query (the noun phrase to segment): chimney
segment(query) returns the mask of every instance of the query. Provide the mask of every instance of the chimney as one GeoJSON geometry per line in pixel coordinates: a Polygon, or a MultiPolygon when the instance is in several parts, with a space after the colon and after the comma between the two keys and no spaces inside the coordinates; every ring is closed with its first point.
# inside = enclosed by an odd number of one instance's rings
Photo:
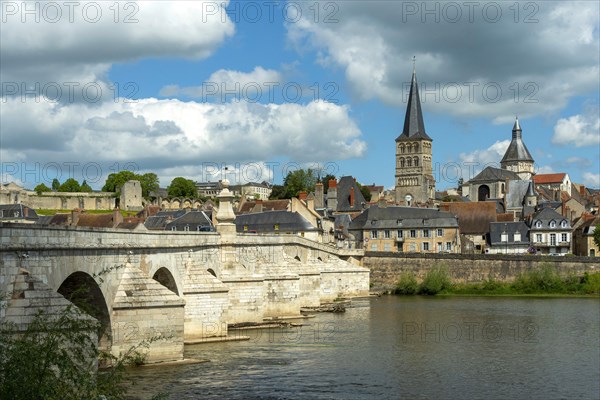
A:
{"type": "Polygon", "coordinates": [[[562,200],[561,205],[561,214],[563,217],[567,217],[567,212],[566,210],[567,208],[564,200],[562,200]]]}
{"type": "Polygon", "coordinates": [[[123,216],[119,208],[117,207],[115,207],[113,211],[113,228],[115,227],[119,224],[123,222],[123,216]]]}
{"type": "Polygon", "coordinates": [[[323,208],[324,206],[324,188],[323,184],[319,182],[320,183],[316,183],[315,188],[315,198],[314,207],[317,208],[323,208]]]}
{"type": "Polygon", "coordinates": [[[76,208],[72,210],[71,214],[71,218],[70,225],[73,226],[77,226],[79,218],[80,215],[82,210],[78,208],[76,208]]]}
{"type": "Polygon", "coordinates": [[[337,180],[335,179],[330,179],[329,181],[329,185],[327,193],[327,207],[328,209],[337,210],[338,205],[337,196],[337,180]]]}
{"type": "Polygon", "coordinates": [[[310,194],[312,195],[308,195],[306,199],[306,204],[308,209],[314,211],[315,209],[315,199],[314,195],[310,194]]]}
{"type": "Polygon", "coordinates": [[[583,184],[579,186],[579,191],[581,196],[585,198],[585,187],[583,184]]]}
{"type": "Polygon", "coordinates": [[[299,200],[306,201],[307,196],[307,192],[303,191],[299,192],[298,196],[299,200]]]}
{"type": "Polygon", "coordinates": [[[22,206],[22,213],[24,218],[27,218],[29,213],[29,208],[26,206],[22,206]]]}
{"type": "Polygon", "coordinates": [[[330,179],[328,183],[328,187],[329,189],[333,188],[337,188],[337,180],[335,179],[330,179]]]}
{"type": "Polygon", "coordinates": [[[354,207],[355,199],[355,194],[354,187],[351,187],[350,190],[350,207],[354,207]]]}

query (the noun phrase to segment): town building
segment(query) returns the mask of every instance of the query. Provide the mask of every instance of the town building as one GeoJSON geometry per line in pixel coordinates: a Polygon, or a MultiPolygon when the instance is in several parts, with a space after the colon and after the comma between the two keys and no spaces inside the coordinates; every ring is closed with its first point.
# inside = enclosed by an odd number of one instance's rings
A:
{"type": "Polygon", "coordinates": [[[425,131],[416,75],[414,68],[413,72],[405,117],[403,131],[396,139],[395,197],[396,203],[408,206],[427,203],[434,198],[435,186],[435,181],[432,170],[432,140],[425,131]]]}
{"type": "Polygon", "coordinates": [[[403,207],[399,206],[381,207],[377,205],[373,205],[352,221],[349,230],[366,251],[433,253],[460,253],[460,242],[458,224],[456,217],[450,213],[428,208],[403,207]]]}
{"type": "Polygon", "coordinates": [[[524,221],[511,222],[494,222],[490,223],[488,246],[485,253],[492,254],[524,254],[531,252],[530,241],[530,229],[524,221]]]}
{"type": "Polygon", "coordinates": [[[538,254],[547,254],[564,255],[570,252],[571,248],[571,225],[568,219],[564,217],[551,208],[544,208],[534,214],[533,213],[530,229],[531,244],[538,254]]]}
{"type": "Polygon", "coordinates": [[[39,216],[37,214],[35,210],[22,204],[7,204],[3,205],[0,205],[0,222],[27,223],[35,223],[39,220],[39,216]]]}
{"type": "Polygon", "coordinates": [[[595,216],[587,214],[581,217],[581,223],[576,226],[573,232],[573,254],[580,256],[600,257],[600,249],[593,239],[595,231],[600,225],[600,216],[595,216]]]}
{"type": "MultiPolygon", "coordinates": [[[[539,174],[535,175],[533,179],[537,190],[541,187],[555,193],[566,192],[570,197],[572,193],[572,184],[569,175],[566,173],[553,173],[551,174],[539,174]]],[[[556,200],[560,199],[559,195],[554,195],[556,200]]]]}
{"type": "Polygon", "coordinates": [[[332,215],[344,213],[349,214],[353,217],[358,215],[367,207],[367,203],[354,177],[350,176],[344,176],[339,179],[330,179],[328,182],[328,188],[326,194],[324,191],[324,185],[320,183],[315,184],[314,201],[314,206],[316,210],[322,213],[328,212],[332,215]]]}
{"type": "Polygon", "coordinates": [[[518,118],[516,118],[512,131],[512,139],[500,163],[502,169],[508,170],[515,173],[523,180],[530,180],[534,174],[534,161],[531,155],[522,139],[522,130],[520,126],[518,118]]]}
{"type": "Polygon", "coordinates": [[[447,212],[456,217],[458,222],[462,248],[460,252],[468,254],[480,254],[485,253],[487,248],[490,224],[497,221],[496,202],[445,202],[440,204],[440,210],[447,212]]]}

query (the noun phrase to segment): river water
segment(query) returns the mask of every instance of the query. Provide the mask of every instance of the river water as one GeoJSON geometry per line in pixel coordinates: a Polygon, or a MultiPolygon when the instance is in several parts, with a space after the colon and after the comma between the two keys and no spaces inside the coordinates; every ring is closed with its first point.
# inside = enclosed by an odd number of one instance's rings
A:
{"type": "Polygon", "coordinates": [[[344,314],[319,314],[314,318],[301,321],[302,327],[272,330],[248,330],[238,334],[251,336],[251,340],[186,346],[185,357],[211,360],[201,364],[139,368],[130,372],[137,382],[130,392],[137,399],[151,398],[150,393],[168,392],[171,399],[438,399],[600,399],[600,300],[577,298],[419,297],[383,297],[356,301],[344,314]]]}

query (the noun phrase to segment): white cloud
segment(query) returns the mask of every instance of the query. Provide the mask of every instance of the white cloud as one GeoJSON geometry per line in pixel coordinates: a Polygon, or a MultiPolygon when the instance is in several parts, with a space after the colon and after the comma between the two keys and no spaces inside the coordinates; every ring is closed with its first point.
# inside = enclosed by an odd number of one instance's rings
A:
{"type": "Polygon", "coordinates": [[[543,165],[545,166],[536,166],[535,169],[535,173],[538,174],[549,174],[554,173],[556,172],[554,168],[553,167],[548,165],[543,165]]]}
{"type": "Polygon", "coordinates": [[[480,150],[479,149],[468,153],[459,153],[460,166],[462,170],[462,175],[465,182],[472,178],[488,166],[499,168],[501,167],[499,163],[510,143],[509,139],[502,141],[497,141],[486,149],[480,150]]]}
{"type": "Polygon", "coordinates": [[[242,100],[248,100],[254,102],[273,102],[272,95],[274,88],[282,82],[282,76],[278,71],[257,66],[253,71],[247,73],[239,71],[221,69],[213,73],[201,86],[181,87],[177,85],[169,85],[162,88],[160,94],[167,97],[181,95],[185,95],[192,98],[199,98],[203,101],[226,102],[233,99],[242,100]]]}
{"type": "Polygon", "coordinates": [[[552,143],[560,145],[575,145],[576,147],[591,146],[600,146],[600,119],[597,114],[597,107],[595,116],[591,113],[574,115],[567,118],[559,119],[554,128],[554,134],[552,138],[552,143]]]}
{"type": "Polygon", "coordinates": [[[2,2],[3,20],[0,25],[2,81],[34,86],[38,82],[42,87],[52,81],[63,87],[70,82],[76,82],[82,85],[98,81],[107,92],[106,76],[111,65],[118,62],[125,62],[153,57],[176,56],[191,58],[206,58],[234,33],[234,25],[221,8],[226,6],[229,2],[196,1],[71,2],[75,5],[71,12],[67,2],[52,2],[56,8],[47,7],[44,2],[2,2]],[[37,14],[24,14],[25,9],[38,10],[37,14]],[[51,22],[57,15],[61,17],[55,22],[51,22]]]}
{"type": "MultiPolygon", "coordinates": [[[[89,162],[126,164],[133,163],[143,169],[151,169],[162,177],[182,176],[179,171],[199,171],[197,167],[235,163],[263,162],[287,158],[301,162],[316,161],[332,161],[364,156],[367,144],[360,138],[361,132],[349,115],[349,108],[321,101],[314,101],[306,105],[292,104],[254,104],[243,102],[212,104],[171,100],[143,99],[136,102],[107,102],[94,106],[81,103],[65,105],[47,102],[24,102],[13,99],[3,104],[0,110],[3,130],[2,141],[3,162],[25,162],[33,160],[39,163],[89,162]]],[[[258,179],[247,170],[248,181],[258,179]]]]}
{"type": "Polygon", "coordinates": [[[502,18],[491,23],[482,13],[482,4],[477,4],[472,21],[466,3],[449,3],[462,9],[458,21],[442,1],[429,4],[418,2],[397,3],[386,1],[336,3],[339,9],[335,14],[337,23],[313,17],[309,8],[305,9],[301,22],[288,24],[288,39],[297,49],[313,48],[317,54],[317,61],[328,67],[342,69],[356,97],[362,99],[376,98],[396,106],[403,106],[412,68],[411,58],[416,55],[418,76],[423,89],[427,88],[429,95],[422,96],[426,110],[461,116],[483,116],[493,118],[494,123],[509,123],[517,114],[523,118],[555,112],[564,107],[572,96],[589,93],[589,88],[598,86],[599,64],[598,8],[592,2],[537,2],[533,12],[523,4],[516,23],[512,3],[492,3],[501,8],[502,18]],[[424,8],[438,10],[427,15],[424,8]],[[536,19],[534,24],[524,20],[528,17],[536,19]]]}
{"type": "Polygon", "coordinates": [[[600,188],[600,174],[594,174],[589,172],[585,172],[583,175],[584,184],[588,187],[595,188],[600,188]]]}

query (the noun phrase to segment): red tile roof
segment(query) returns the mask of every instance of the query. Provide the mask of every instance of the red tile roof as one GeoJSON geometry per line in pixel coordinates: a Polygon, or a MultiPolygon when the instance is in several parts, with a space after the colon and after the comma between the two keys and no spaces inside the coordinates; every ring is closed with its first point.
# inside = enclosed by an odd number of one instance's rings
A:
{"type": "Polygon", "coordinates": [[[540,174],[534,175],[533,179],[535,184],[545,184],[558,183],[562,183],[564,178],[566,174],[564,173],[555,173],[553,174],[540,174]]]}

